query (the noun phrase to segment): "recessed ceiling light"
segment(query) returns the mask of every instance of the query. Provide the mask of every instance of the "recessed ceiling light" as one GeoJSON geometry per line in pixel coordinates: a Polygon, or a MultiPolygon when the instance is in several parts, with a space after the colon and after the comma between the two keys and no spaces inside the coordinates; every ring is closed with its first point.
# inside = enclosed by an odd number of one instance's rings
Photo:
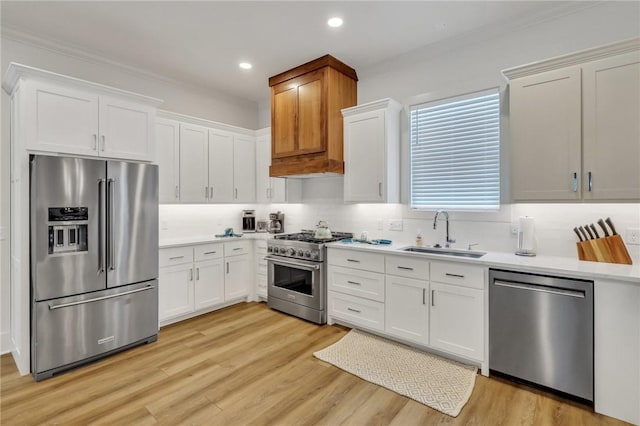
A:
{"type": "Polygon", "coordinates": [[[252,65],[250,63],[246,62],[241,62],[240,64],[239,62],[239,67],[243,69],[247,70],[252,68],[252,65]]]}
{"type": "Polygon", "coordinates": [[[338,17],[333,17],[328,20],[327,23],[330,27],[338,27],[342,26],[343,22],[343,19],[338,17]]]}

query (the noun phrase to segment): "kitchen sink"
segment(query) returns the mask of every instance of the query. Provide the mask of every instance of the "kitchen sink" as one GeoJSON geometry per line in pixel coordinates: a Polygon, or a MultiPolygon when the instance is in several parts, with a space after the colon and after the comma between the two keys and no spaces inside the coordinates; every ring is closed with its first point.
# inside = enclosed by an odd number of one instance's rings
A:
{"type": "Polygon", "coordinates": [[[469,250],[464,250],[445,248],[425,247],[421,247],[411,246],[399,249],[399,250],[409,252],[430,254],[451,256],[471,258],[479,258],[485,255],[486,252],[475,251],[469,250]]]}

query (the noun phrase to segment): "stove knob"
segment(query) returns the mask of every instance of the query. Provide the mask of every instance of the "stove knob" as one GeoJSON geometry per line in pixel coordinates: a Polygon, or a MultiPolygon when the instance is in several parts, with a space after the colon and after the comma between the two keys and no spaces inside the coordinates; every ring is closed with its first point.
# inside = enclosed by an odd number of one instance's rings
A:
{"type": "Polygon", "coordinates": [[[279,252],[280,250],[280,254],[285,254],[286,252],[286,248],[282,247],[280,247],[279,252]]]}
{"type": "Polygon", "coordinates": [[[317,251],[313,251],[312,254],[312,258],[317,260],[318,258],[319,260],[319,252],[317,251]]]}
{"type": "Polygon", "coordinates": [[[288,251],[288,253],[290,256],[294,256],[296,254],[296,250],[292,248],[291,247],[288,251]]]}
{"type": "Polygon", "coordinates": [[[271,253],[273,249],[270,245],[269,247],[268,245],[267,250],[270,254],[271,253]]]}
{"type": "Polygon", "coordinates": [[[302,251],[301,249],[297,251],[297,256],[299,257],[303,257],[304,255],[303,249],[302,251]]]}
{"type": "Polygon", "coordinates": [[[311,254],[310,250],[306,250],[304,253],[304,256],[308,258],[312,255],[311,254]]]}

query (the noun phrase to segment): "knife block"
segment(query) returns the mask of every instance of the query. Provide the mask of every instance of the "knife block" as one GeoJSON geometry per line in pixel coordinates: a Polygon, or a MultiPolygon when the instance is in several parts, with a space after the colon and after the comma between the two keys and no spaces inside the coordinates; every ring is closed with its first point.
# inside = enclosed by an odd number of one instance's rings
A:
{"type": "Polygon", "coordinates": [[[589,240],[577,243],[578,256],[579,260],[623,264],[632,264],[632,260],[620,235],[614,235],[612,236],[589,240]]]}

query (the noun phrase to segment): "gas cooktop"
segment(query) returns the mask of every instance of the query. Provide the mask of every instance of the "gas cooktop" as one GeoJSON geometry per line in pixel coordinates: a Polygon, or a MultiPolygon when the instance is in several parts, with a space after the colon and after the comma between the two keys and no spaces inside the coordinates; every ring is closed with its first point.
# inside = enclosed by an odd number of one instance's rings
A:
{"type": "Polygon", "coordinates": [[[324,243],[339,241],[344,239],[353,237],[353,233],[337,232],[332,232],[332,238],[315,238],[315,231],[307,230],[303,230],[299,233],[283,234],[274,236],[274,240],[287,241],[295,241],[311,243],[316,244],[326,244],[324,243]]]}

